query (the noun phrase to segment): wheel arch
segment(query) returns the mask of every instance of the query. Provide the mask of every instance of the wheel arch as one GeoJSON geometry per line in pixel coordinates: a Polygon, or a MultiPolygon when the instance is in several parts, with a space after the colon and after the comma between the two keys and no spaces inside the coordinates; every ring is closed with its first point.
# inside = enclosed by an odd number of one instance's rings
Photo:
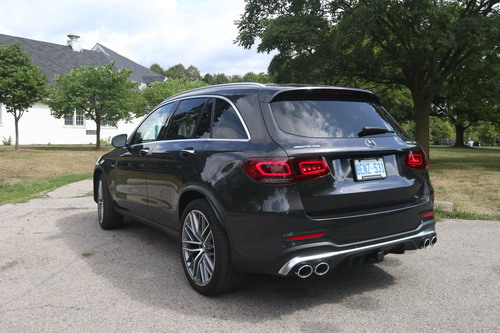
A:
{"type": "Polygon", "coordinates": [[[97,189],[99,181],[99,179],[101,176],[101,175],[105,174],[103,170],[100,168],[96,168],[94,169],[93,178],[93,198],[96,203],[97,203],[97,189]]]}
{"type": "Polygon", "coordinates": [[[179,222],[182,223],[182,215],[184,211],[188,204],[194,200],[199,199],[206,199],[214,211],[218,219],[223,227],[225,228],[225,214],[221,204],[216,198],[214,194],[207,189],[201,186],[194,185],[190,186],[187,186],[182,192],[179,199],[177,212],[178,214],[179,222]]]}

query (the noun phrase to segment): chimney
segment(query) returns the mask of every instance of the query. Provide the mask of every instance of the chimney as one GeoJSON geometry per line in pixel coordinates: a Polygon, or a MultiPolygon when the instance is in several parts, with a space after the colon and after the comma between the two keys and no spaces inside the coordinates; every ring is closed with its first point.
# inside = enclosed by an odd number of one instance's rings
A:
{"type": "Polygon", "coordinates": [[[76,52],[80,52],[82,51],[79,40],[80,36],[74,33],[71,33],[67,35],[69,38],[69,40],[67,42],[67,44],[72,50],[76,52]]]}

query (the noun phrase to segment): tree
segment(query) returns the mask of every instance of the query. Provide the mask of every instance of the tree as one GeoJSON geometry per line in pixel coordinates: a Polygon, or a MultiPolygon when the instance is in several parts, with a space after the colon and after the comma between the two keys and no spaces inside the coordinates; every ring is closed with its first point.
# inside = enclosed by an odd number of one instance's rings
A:
{"type": "Polygon", "coordinates": [[[498,0],[463,0],[457,1],[439,0],[246,0],[245,12],[237,23],[239,33],[236,42],[248,49],[259,39],[258,52],[278,51],[271,64],[269,69],[285,69],[293,74],[304,73],[307,78],[323,79],[326,83],[333,78],[348,78],[356,77],[372,82],[384,84],[398,84],[408,88],[412,97],[417,139],[428,153],[429,141],[429,118],[432,101],[441,89],[453,70],[470,58],[498,44],[500,20],[498,0]]]}
{"type": "Polygon", "coordinates": [[[493,146],[496,144],[496,140],[499,136],[500,130],[500,122],[479,121],[468,128],[466,132],[466,135],[471,137],[473,140],[478,141],[484,146],[493,146]]]}
{"type": "Polygon", "coordinates": [[[41,100],[46,94],[47,77],[43,73],[41,68],[35,65],[19,44],[5,45],[0,45],[0,103],[4,104],[7,112],[13,114],[15,121],[15,149],[19,150],[19,120],[35,103],[41,100]]]}
{"type": "Polygon", "coordinates": [[[203,79],[198,68],[192,65],[186,68],[183,64],[177,64],[172,66],[165,70],[158,64],[156,63],[150,66],[150,70],[151,70],[159,74],[167,76],[168,79],[185,79],[189,81],[199,81],[203,79]]]}
{"type": "MultiPolygon", "coordinates": [[[[449,145],[454,134],[454,128],[450,122],[446,120],[436,116],[430,116],[430,140],[431,144],[438,145],[446,144],[449,145]]],[[[411,137],[415,138],[415,122],[412,120],[405,120],[400,123],[404,131],[411,137]]]]}
{"type": "Polygon", "coordinates": [[[54,116],[60,118],[73,114],[73,112],[83,112],[85,117],[92,120],[96,123],[96,149],[100,149],[100,135],[101,125],[107,122],[116,122],[120,120],[128,120],[131,118],[133,109],[138,106],[138,92],[134,91],[138,84],[127,80],[133,71],[125,69],[114,71],[114,61],[105,66],[85,66],[74,69],[62,76],[56,75],[55,80],[58,85],[51,87],[48,104],[51,109],[54,116]]]}
{"type": "Polygon", "coordinates": [[[225,84],[229,83],[238,82],[243,82],[243,78],[239,75],[229,75],[229,76],[223,73],[218,73],[212,74],[208,73],[203,76],[203,77],[202,81],[209,85],[225,84]]]}
{"type": "Polygon", "coordinates": [[[462,65],[453,70],[448,81],[441,94],[434,99],[433,113],[440,117],[449,121],[455,126],[455,146],[460,147],[464,147],[464,132],[471,126],[480,121],[485,121],[500,124],[500,54],[494,51],[469,60],[462,65]]]}
{"type": "Polygon", "coordinates": [[[189,81],[200,81],[202,78],[200,72],[198,68],[192,65],[186,68],[181,64],[179,63],[168,68],[168,69],[164,71],[164,75],[165,75],[170,79],[185,79],[189,81]]]}
{"type": "Polygon", "coordinates": [[[159,64],[155,63],[154,64],[150,66],[150,70],[155,72],[161,75],[167,76],[165,71],[159,64]]]}
{"type": "Polygon", "coordinates": [[[145,105],[143,109],[144,110],[143,114],[147,113],[153,109],[157,105],[167,98],[178,93],[188,90],[204,86],[207,84],[202,81],[190,81],[186,79],[167,79],[166,81],[153,83],[142,91],[142,96],[145,101],[145,105]]]}
{"type": "Polygon", "coordinates": [[[263,72],[256,74],[252,72],[248,72],[242,77],[242,81],[245,82],[251,82],[264,83],[268,83],[272,82],[272,81],[269,75],[263,72]]]}

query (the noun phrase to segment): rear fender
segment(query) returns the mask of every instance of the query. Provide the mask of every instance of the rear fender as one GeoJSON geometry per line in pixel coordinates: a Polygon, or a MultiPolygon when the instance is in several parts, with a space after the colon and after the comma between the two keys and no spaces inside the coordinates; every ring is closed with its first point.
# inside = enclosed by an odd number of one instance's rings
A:
{"type": "MultiPolygon", "coordinates": [[[[180,197],[177,209],[179,218],[179,222],[183,213],[183,208],[181,204],[186,195],[194,192],[202,196],[208,201],[215,213],[222,226],[226,229],[226,215],[224,210],[222,206],[213,193],[206,188],[199,185],[189,185],[184,188],[180,194],[180,197]]],[[[187,205],[183,205],[184,207],[187,205]]]]}

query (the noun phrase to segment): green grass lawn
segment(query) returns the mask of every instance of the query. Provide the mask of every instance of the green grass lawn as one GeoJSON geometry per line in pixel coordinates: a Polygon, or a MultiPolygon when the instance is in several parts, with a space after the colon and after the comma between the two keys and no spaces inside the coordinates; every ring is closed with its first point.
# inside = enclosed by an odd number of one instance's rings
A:
{"type": "Polygon", "coordinates": [[[493,219],[500,220],[500,147],[487,147],[457,148],[433,146],[430,153],[431,157],[429,168],[432,183],[434,187],[436,200],[453,202],[455,211],[449,216],[458,218],[481,219],[493,219]]]}
{"type": "MultiPolygon", "coordinates": [[[[454,202],[455,211],[449,216],[459,218],[484,219],[493,219],[500,220],[500,147],[449,148],[451,147],[432,146],[431,151],[431,160],[429,166],[431,180],[436,192],[436,200],[454,202]]],[[[42,193],[72,182],[90,178],[96,161],[98,157],[112,148],[107,146],[97,152],[94,146],[84,145],[71,146],[51,145],[36,146],[22,146],[20,151],[15,152],[12,146],[0,146],[0,204],[11,202],[22,202],[38,196],[42,193]]]]}
{"type": "Polygon", "coordinates": [[[0,204],[23,202],[38,197],[43,193],[73,182],[91,178],[97,158],[112,148],[105,147],[97,152],[94,145],[34,145],[32,146],[21,146],[20,151],[15,151],[13,146],[0,146],[0,204]]]}

